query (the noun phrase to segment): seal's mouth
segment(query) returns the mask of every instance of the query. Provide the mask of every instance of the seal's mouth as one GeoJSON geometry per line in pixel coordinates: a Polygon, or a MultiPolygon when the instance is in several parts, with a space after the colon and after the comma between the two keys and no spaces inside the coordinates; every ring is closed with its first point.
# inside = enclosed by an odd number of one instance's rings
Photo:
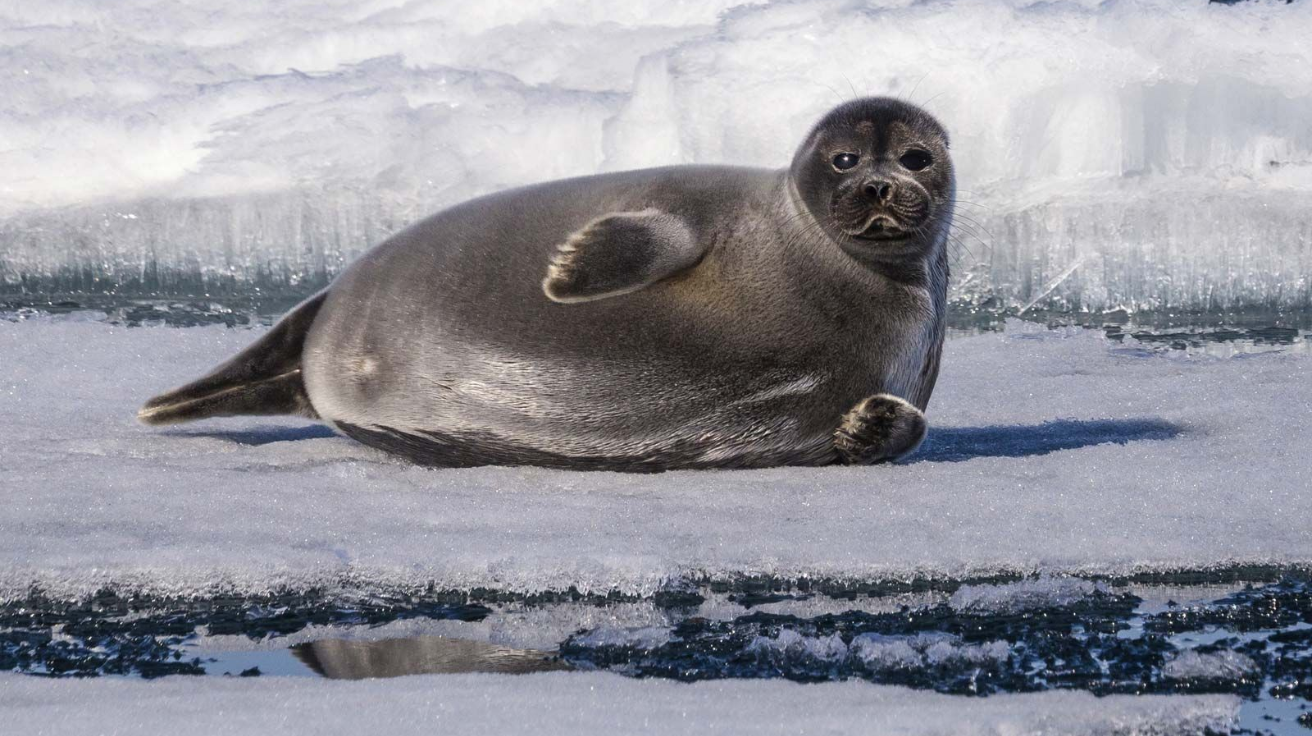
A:
{"type": "Polygon", "coordinates": [[[878,242],[889,242],[904,241],[911,237],[911,233],[886,214],[874,214],[858,231],[847,233],[857,239],[878,242]]]}

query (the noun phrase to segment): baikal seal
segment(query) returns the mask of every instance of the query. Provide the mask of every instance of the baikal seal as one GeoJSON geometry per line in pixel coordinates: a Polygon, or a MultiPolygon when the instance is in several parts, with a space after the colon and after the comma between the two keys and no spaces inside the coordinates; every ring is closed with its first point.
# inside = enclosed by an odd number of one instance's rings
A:
{"type": "Polygon", "coordinates": [[[726,166],[675,166],[574,178],[503,191],[448,208],[403,230],[357,259],[325,290],[297,306],[254,344],[201,379],[148,401],[138,416],[151,425],[219,416],[288,414],[321,419],[351,438],[420,463],[435,466],[521,465],[630,471],[872,463],[896,459],[914,451],[926,434],[925,410],[940,370],[948,276],[947,249],[955,187],[947,132],[929,113],[897,99],[863,98],[841,105],[818,120],[784,170],[726,166]]]}

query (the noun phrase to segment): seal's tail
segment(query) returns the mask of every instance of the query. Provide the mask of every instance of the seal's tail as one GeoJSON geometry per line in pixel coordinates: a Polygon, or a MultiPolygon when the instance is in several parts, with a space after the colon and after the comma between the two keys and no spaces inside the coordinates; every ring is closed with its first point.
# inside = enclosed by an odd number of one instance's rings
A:
{"type": "Polygon", "coordinates": [[[154,425],[178,423],[216,416],[289,414],[319,418],[310,402],[302,379],[301,360],[306,335],[326,296],[325,291],[299,304],[260,339],[233,358],[198,380],[150,399],[138,412],[139,421],[154,425]]]}

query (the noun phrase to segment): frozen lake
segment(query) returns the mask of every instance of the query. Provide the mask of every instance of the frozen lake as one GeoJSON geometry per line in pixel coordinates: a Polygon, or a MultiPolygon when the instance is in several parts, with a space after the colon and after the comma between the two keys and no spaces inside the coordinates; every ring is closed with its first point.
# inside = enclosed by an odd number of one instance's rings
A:
{"type": "MultiPolygon", "coordinates": [[[[12,698],[45,697],[45,707],[24,709],[33,725],[58,714],[62,698],[129,694],[152,701],[177,686],[125,692],[115,676],[134,675],[169,683],[186,674],[260,679],[273,691],[318,697],[296,680],[377,681],[388,699],[407,696],[414,686],[391,678],[420,675],[438,694],[470,688],[489,699],[517,678],[520,697],[537,698],[546,681],[567,689],[580,684],[622,697],[622,680],[689,683],[673,699],[686,708],[688,695],[711,688],[716,702],[695,715],[700,720],[723,718],[735,708],[719,684],[753,682],[760,697],[787,694],[780,681],[806,684],[811,697],[841,702],[848,691],[829,689],[838,682],[866,680],[865,703],[879,703],[882,717],[897,722],[930,705],[942,722],[924,712],[912,732],[935,732],[944,722],[973,723],[982,731],[1022,727],[1037,713],[1064,733],[1093,733],[1112,722],[1181,735],[1233,722],[1261,733],[1294,733],[1308,717],[1312,661],[1312,589],[1297,575],[1272,584],[1199,584],[1196,572],[1191,585],[1092,582],[1068,577],[970,584],[833,586],[796,587],[760,581],[735,586],[688,586],[681,595],[652,599],[574,595],[523,597],[485,591],[329,601],[312,594],[194,600],[101,595],[83,605],[59,607],[32,600],[0,607],[0,666],[36,675],[107,677],[105,685],[35,688],[1,674],[12,698]]],[[[223,703],[224,684],[185,677],[197,698],[223,703]]],[[[794,728],[827,723],[811,712],[784,722],[794,728]]]]}
{"type": "MultiPolygon", "coordinates": [[[[545,703],[583,686],[606,702],[629,697],[625,678],[637,678],[653,699],[706,725],[728,717],[736,698],[780,699],[815,712],[847,698],[876,703],[894,732],[931,733],[967,722],[988,733],[1055,723],[1071,733],[1098,733],[1111,721],[1182,734],[1234,722],[1286,734],[1309,705],[1312,545],[1305,445],[1312,420],[1312,357],[1299,330],[1203,340],[1201,328],[1154,340],[1141,333],[1009,323],[1004,331],[952,339],[931,411],[932,438],[918,454],[895,466],[629,475],[498,468],[446,470],[411,467],[311,424],[249,417],[157,430],[135,423],[135,405],[154,390],[186,379],[251,340],[263,327],[125,327],[98,311],[14,316],[0,322],[4,375],[0,544],[0,664],[18,672],[108,676],[88,683],[0,677],[0,708],[21,704],[31,723],[77,723],[78,703],[158,702],[152,728],[180,722],[174,698],[250,704],[283,692],[330,712],[341,698],[384,692],[411,703],[412,727],[434,713],[433,693],[479,692],[497,709],[461,712],[473,725],[502,723],[505,697],[545,703]],[[178,677],[199,673],[259,676],[263,688],[178,677]],[[392,685],[331,683],[331,679],[421,675],[392,685]],[[164,679],[147,690],[116,681],[120,675],[164,679]],[[945,720],[915,720],[929,708],[945,720]]],[[[829,721],[780,720],[772,726],[854,728],[856,710],[829,721]]],[[[580,729],[606,720],[601,704],[568,720],[580,729]]]]}

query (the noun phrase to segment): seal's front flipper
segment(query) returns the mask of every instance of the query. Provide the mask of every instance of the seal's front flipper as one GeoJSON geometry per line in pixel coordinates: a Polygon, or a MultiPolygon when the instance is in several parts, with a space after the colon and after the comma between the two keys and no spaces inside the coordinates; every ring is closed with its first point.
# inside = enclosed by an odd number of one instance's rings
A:
{"type": "Polygon", "coordinates": [[[565,303],[589,301],[636,291],[695,265],[704,256],[704,250],[686,223],[676,216],[655,210],[613,213],[592,221],[559,245],[543,282],[543,290],[551,300],[565,303]]]}
{"type": "Polygon", "coordinates": [[[864,400],[847,413],[835,434],[835,445],[840,461],[846,464],[870,464],[897,459],[914,451],[926,436],[927,422],[921,411],[903,399],[887,394],[878,394],[864,400]]]}
{"type": "Polygon", "coordinates": [[[326,296],[326,292],[322,292],[297,306],[258,341],[201,379],[151,399],[138,411],[138,418],[148,424],[171,424],[218,416],[287,414],[318,418],[308,398],[301,375],[301,357],[306,335],[326,296]]]}

